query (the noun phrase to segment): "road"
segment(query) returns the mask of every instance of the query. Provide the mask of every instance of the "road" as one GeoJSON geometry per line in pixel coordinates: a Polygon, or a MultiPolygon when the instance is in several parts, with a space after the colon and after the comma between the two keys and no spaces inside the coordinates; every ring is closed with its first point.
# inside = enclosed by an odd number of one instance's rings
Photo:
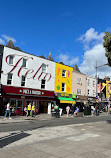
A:
{"type": "Polygon", "coordinates": [[[32,158],[65,158],[63,157],[72,158],[111,158],[111,139],[110,135],[111,127],[111,116],[103,116],[99,117],[92,117],[84,118],[80,117],[76,118],[72,118],[54,119],[41,121],[35,120],[29,120],[24,122],[18,123],[12,123],[0,124],[0,158],[25,158],[23,157],[32,158]]]}

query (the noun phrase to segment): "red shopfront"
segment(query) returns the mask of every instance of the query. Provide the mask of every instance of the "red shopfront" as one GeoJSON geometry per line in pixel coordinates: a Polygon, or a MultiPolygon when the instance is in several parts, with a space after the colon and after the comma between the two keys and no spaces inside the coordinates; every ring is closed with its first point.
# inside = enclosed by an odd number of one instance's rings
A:
{"type": "Polygon", "coordinates": [[[51,112],[51,108],[53,104],[54,106],[55,102],[54,97],[54,93],[53,91],[49,91],[34,89],[19,87],[6,86],[2,86],[2,106],[1,108],[3,112],[5,108],[5,106],[7,101],[10,100],[11,110],[12,108],[12,112],[14,115],[21,114],[19,115],[24,115],[24,109],[29,103],[30,101],[31,103],[35,102],[36,106],[37,110],[38,108],[38,113],[46,113],[50,114],[51,112]]]}

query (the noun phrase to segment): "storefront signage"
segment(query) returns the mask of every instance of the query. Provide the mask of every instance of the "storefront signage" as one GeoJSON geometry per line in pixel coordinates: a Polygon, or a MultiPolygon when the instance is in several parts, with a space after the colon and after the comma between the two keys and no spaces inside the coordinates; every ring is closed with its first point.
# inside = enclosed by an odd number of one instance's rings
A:
{"type": "Polygon", "coordinates": [[[20,90],[20,93],[26,94],[37,95],[41,95],[41,91],[34,90],[26,89],[22,89],[24,90],[20,90]]]}
{"type": "Polygon", "coordinates": [[[40,90],[25,88],[27,89],[23,88],[17,87],[6,86],[3,86],[2,89],[3,89],[3,93],[7,94],[11,94],[25,96],[39,96],[50,97],[54,97],[54,91],[50,91],[40,90]]]}
{"type": "Polygon", "coordinates": [[[100,93],[101,91],[101,84],[97,84],[97,93],[100,93]]]}
{"type": "Polygon", "coordinates": [[[64,93],[60,93],[56,94],[56,96],[61,97],[65,97],[72,98],[72,94],[64,93]]]}
{"type": "MultiPolygon", "coordinates": [[[[21,77],[21,73],[22,71],[22,76],[23,74],[27,79],[31,79],[35,80],[38,79],[40,81],[43,79],[47,81],[49,81],[51,78],[52,77],[50,73],[42,72],[41,69],[42,71],[42,67],[44,64],[43,62],[36,70],[35,72],[34,69],[29,69],[27,68],[25,72],[24,71],[24,75],[23,73],[22,68],[23,70],[23,66],[21,61],[24,59],[31,60],[33,61],[33,58],[32,57],[22,56],[22,57],[19,55],[14,54],[14,58],[18,57],[16,58],[20,57],[16,62],[14,65],[10,65],[8,62],[8,60],[10,56],[10,55],[7,56],[5,60],[7,64],[11,67],[12,67],[10,71],[6,73],[5,72],[1,72],[5,75],[9,74],[7,73],[13,73],[16,69],[17,71],[17,76],[20,77],[21,77]],[[30,76],[30,77],[28,76],[29,74],[30,76]],[[21,62],[21,66],[20,64],[21,62]],[[19,66],[19,70],[18,68],[19,66]]],[[[48,64],[47,67],[49,66],[48,64]]]]}

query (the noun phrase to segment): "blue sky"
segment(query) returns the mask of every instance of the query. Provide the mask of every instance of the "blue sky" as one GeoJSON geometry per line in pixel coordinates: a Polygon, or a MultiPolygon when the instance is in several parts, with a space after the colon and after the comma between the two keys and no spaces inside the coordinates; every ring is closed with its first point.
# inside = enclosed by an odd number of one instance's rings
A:
{"type": "MultiPolygon", "coordinates": [[[[5,0],[0,3],[0,35],[0,43],[5,45],[10,36],[13,38],[15,46],[20,47],[24,51],[36,55],[43,55],[47,57],[50,51],[54,60],[58,62],[61,61],[68,65],[73,66],[76,60],[81,72],[89,74],[94,76],[95,72],[95,64],[97,59],[98,65],[106,63],[107,61],[104,54],[105,52],[102,46],[102,38],[106,30],[111,31],[111,0],[76,0],[78,1],[72,0],[26,0],[22,1],[22,0],[17,1],[13,0],[8,1],[5,0]]],[[[109,75],[110,68],[100,68],[97,73],[102,77],[105,75],[109,75]]]]}

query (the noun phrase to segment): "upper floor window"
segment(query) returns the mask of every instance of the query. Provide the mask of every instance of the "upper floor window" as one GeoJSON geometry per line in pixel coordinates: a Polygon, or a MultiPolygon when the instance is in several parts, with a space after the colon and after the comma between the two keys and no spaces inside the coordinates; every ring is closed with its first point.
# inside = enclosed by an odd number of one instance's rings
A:
{"type": "Polygon", "coordinates": [[[62,77],[66,77],[66,70],[62,70],[62,77]]]}
{"type": "Polygon", "coordinates": [[[25,76],[22,76],[21,81],[21,86],[25,86],[25,76]]]}
{"type": "Polygon", "coordinates": [[[87,91],[87,95],[89,95],[89,88],[87,91]]]}
{"type": "Polygon", "coordinates": [[[9,58],[9,64],[12,65],[13,63],[14,56],[10,55],[9,58]]]}
{"type": "Polygon", "coordinates": [[[41,81],[41,89],[45,89],[45,82],[46,82],[43,78],[41,81]]]}
{"type": "Polygon", "coordinates": [[[65,92],[66,90],[66,84],[64,83],[62,83],[62,92],[65,92]]]}
{"type": "Polygon", "coordinates": [[[10,84],[11,86],[12,80],[12,74],[10,73],[9,72],[7,80],[7,84],[10,84]]]}
{"type": "Polygon", "coordinates": [[[93,88],[95,85],[95,81],[93,81],[93,88]]]}
{"type": "Polygon", "coordinates": [[[90,86],[90,79],[87,80],[87,85],[90,86]]]}
{"type": "Polygon", "coordinates": [[[77,84],[83,85],[82,84],[82,79],[81,78],[77,78],[77,84]]]}
{"type": "Polygon", "coordinates": [[[42,66],[42,72],[46,72],[46,65],[44,63],[42,66]]]}
{"type": "Polygon", "coordinates": [[[24,59],[23,58],[23,63],[22,67],[25,67],[26,69],[26,61],[28,60],[24,59]]]}
{"type": "Polygon", "coordinates": [[[93,90],[93,96],[95,96],[95,90],[93,90]]]}
{"type": "Polygon", "coordinates": [[[77,94],[80,95],[81,95],[82,91],[81,89],[77,89],[77,94]]]}

